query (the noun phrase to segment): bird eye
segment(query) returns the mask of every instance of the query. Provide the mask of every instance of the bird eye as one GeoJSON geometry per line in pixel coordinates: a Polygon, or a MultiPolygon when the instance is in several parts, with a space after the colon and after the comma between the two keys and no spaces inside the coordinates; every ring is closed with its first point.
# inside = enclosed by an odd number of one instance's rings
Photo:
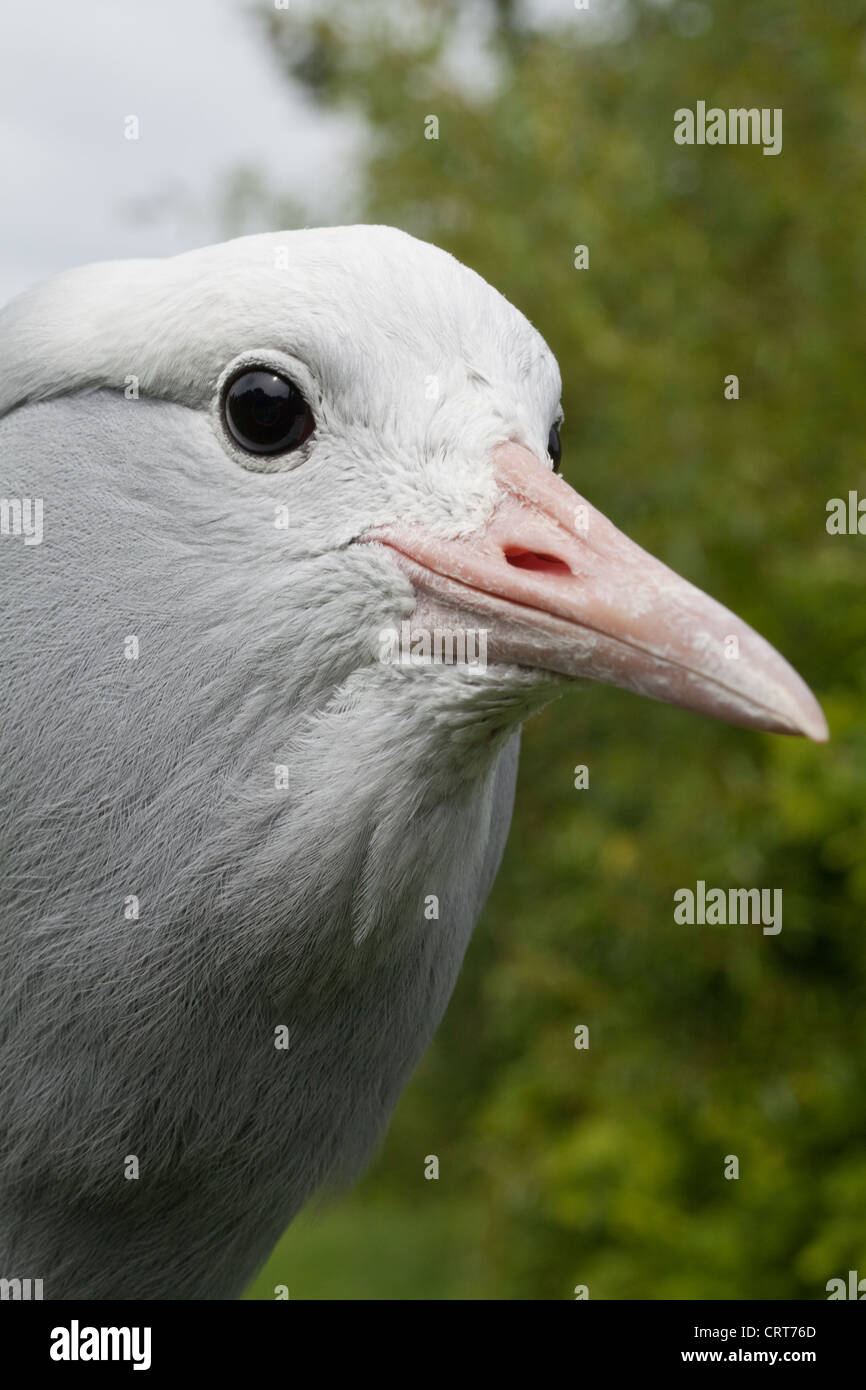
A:
{"type": "Polygon", "coordinates": [[[559,473],[562,452],[560,435],[558,426],[555,423],[550,430],[548,441],[548,452],[553,464],[555,472],[559,473]]]}
{"type": "Polygon", "coordinates": [[[243,370],[230,381],[224,396],[224,413],[226,425],[232,437],[245,451],[257,455],[271,455],[293,451],[308,439],[316,426],[312,410],[297,387],[284,377],[268,369],[243,370]]]}

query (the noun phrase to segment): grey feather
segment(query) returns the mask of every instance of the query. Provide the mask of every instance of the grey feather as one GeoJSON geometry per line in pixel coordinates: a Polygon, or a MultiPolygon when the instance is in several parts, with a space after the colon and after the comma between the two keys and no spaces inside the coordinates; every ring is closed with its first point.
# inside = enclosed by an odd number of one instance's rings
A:
{"type": "MultiPolygon", "coordinates": [[[[50,296],[0,316],[0,357],[8,366],[32,325],[43,350],[7,376],[6,415],[0,422],[0,495],[44,497],[44,543],[0,539],[2,708],[0,727],[2,922],[0,929],[0,1274],[44,1277],[47,1298],[218,1298],[236,1296],[311,1193],[356,1176],[381,1138],[399,1094],[437,1027],[501,857],[512,811],[519,725],[551,692],[531,673],[397,667],[376,662],[376,633],[412,612],[412,588],[376,547],[346,546],[358,529],[404,509],[409,490],[444,523],[484,514],[484,469],[456,456],[446,411],[370,377],[364,428],[347,425],[359,412],[357,342],[349,341],[344,398],[334,389],[315,487],[298,470],[272,475],[240,468],[216,430],[209,404],[227,353],[223,346],[184,400],[184,374],[207,357],[171,340],[175,304],[169,277],[162,304],[168,322],[152,352],[148,393],[128,401],[119,388],[135,364],[120,346],[111,365],[110,314],[79,321],[79,347],[61,362],[51,344],[50,296]],[[286,532],[274,527],[274,506],[285,503],[294,522],[286,532]],[[173,389],[162,390],[158,364],[171,361],[173,389]],[[139,1179],[124,1177],[127,1156],[139,1158],[139,1179]],[[124,915],[131,894],[141,903],[138,921],[124,915]],[[277,765],[289,768],[288,787],[275,787],[277,765]],[[288,1049],[274,1046],[278,1027],[289,1028],[288,1049]],[[438,919],[424,915],[431,894],[439,900],[438,919]],[[135,635],[139,657],[128,660],[125,641],[135,635]]],[[[512,351],[519,315],[503,312],[504,338],[479,330],[477,306],[453,303],[450,262],[437,312],[455,343],[484,343],[491,386],[469,385],[471,361],[456,350],[446,371],[474,395],[474,460],[502,426],[540,341],[524,320],[526,359],[512,351]]],[[[135,339],[135,316],[120,290],[110,306],[121,346],[135,339]]],[[[230,348],[288,350],[287,341],[259,342],[237,322],[230,348]]],[[[539,433],[556,368],[539,376],[539,433]]],[[[472,285],[495,323],[503,300],[472,285]]],[[[410,343],[420,383],[428,348],[410,343]]],[[[369,334],[388,340],[384,309],[369,334]]],[[[71,332],[58,299],[59,341],[71,332]]],[[[336,307],[319,312],[325,340],[336,307]]],[[[303,311],[315,321],[318,288],[303,311]]],[[[372,316],[362,302],[349,326],[372,316]]]]}

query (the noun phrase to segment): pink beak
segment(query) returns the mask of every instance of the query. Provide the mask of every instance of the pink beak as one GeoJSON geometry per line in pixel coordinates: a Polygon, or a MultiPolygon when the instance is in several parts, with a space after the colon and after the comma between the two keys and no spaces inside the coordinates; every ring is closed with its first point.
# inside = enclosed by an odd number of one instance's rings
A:
{"type": "Polygon", "coordinates": [[[399,523],[379,528],[365,538],[393,547],[418,596],[412,627],[486,629],[487,659],[601,681],[737,724],[824,741],[829,737],[825,717],[809,689],[788,663],[764,640],[731,613],[632,542],[560,478],[519,445],[501,445],[492,456],[499,495],[493,515],[484,527],[462,538],[442,541],[416,525],[399,523]]]}

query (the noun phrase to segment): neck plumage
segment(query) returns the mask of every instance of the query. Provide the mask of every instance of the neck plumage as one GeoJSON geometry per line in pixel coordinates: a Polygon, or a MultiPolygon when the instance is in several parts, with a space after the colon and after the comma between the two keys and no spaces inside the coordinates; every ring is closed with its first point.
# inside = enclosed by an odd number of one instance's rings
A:
{"type": "MultiPolygon", "coordinates": [[[[482,673],[361,665],[371,634],[329,628],[331,561],[311,561],[286,576],[264,566],[261,590],[250,597],[248,576],[216,557],[236,521],[189,534],[184,499],[136,481],[135,430],[146,426],[147,403],[95,407],[85,399],[18,412],[0,424],[2,455],[18,459],[47,508],[37,581],[13,564],[4,587],[15,619],[1,633],[7,672],[0,746],[5,798],[2,853],[7,890],[0,941],[1,1098],[9,1142],[0,1171],[2,1269],[44,1277],[46,1298],[229,1297],[239,1292],[300,1206],[321,1184],[346,1180],[361,1168],[446,1008],[470,934],[498,867],[510,818],[517,758],[517,727],[537,697],[518,677],[510,694],[482,673]],[[115,430],[114,465],[98,478],[89,471],[94,435],[115,430]],[[86,437],[87,449],[45,447],[43,413],[52,412],[51,439],[86,437]],[[315,613],[302,598],[305,575],[326,595],[315,613]],[[159,517],[143,499],[162,496],[159,517]]],[[[188,412],[167,407],[164,450],[182,450],[188,412]]]]}

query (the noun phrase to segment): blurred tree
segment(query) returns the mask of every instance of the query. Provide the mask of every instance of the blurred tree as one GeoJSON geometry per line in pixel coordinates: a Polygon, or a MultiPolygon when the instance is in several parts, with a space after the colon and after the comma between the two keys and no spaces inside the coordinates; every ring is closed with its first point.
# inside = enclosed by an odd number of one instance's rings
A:
{"type": "MultiPolygon", "coordinates": [[[[293,1227],[252,1293],[288,1282],[294,1297],[568,1298],[584,1283],[593,1298],[824,1298],[826,1280],[866,1266],[866,889],[863,696],[866,679],[865,537],[826,534],[826,500],[865,487],[866,253],[866,5],[863,0],[610,4],[579,11],[564,3],[535,24],[532,5],[329,0],[326,17],[264,10],[267,37],[288,75],[325,106],[353,111],[369,132],[359,220],[391,222],[448,249],[498,287],[541,329],[560,361],[564,381],[566,477],[637,540],[743,616],[789,655],[823,700],[834,738],[827,748],[729,729],[598,686],[553,707],[527,728],[511,846],[441,1033],[400,1106],[383,1156],[355,1193],[318,1220],[293,1227]],[[784,930],[674,925],[673,892],[700,879],[723,886],[780,886],[784,893],[784,930]],[[706,104],[783,109],[783,153],[767,158],[758,147],[679,147],[673,140],[675,109],[706,104]],[[440,1181],[423,1180],[425,1154],[440,1155],[440,1181]],[[574,789],[575,764],[589,765],[590,788],[574,789]],[[739,376],[739,400],[725,400],[724,378],[739,376]],[[724,1178],[726,1155],[739,1156],[739,1179],[724,1178]],[[588,246],[589,269],[574,269],[575,246],[588,246]],[[589,1026],[589,1048],[574,1048],[577,1025],[589,1026]],[[424,138],[429,114],[439,117],[438,139],[424,138]]],[[[259,224],[280,226],[285,208],[277,188],[259,224]]]]}

